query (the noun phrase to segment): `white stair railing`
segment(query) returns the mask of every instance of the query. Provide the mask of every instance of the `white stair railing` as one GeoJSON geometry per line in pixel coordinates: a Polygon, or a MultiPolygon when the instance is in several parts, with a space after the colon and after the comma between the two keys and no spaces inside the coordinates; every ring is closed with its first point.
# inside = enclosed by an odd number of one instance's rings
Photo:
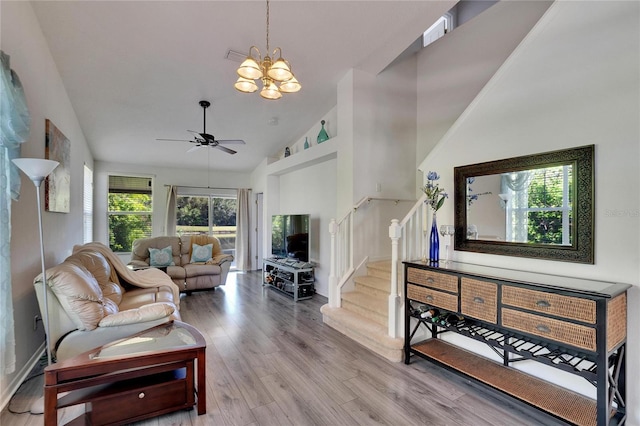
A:
{"type": "Polygon", "coordinates": [[[387,198],[363,197],[353,207],[346,215],[339,220],[331,219],[329,226],[329,230],[331,237],[331,249],[329,283],[329,294],[328,301],[331,308],[339,308],[341,305],[341,297],[342,289],[346,283],[350,280],[355,272],[353,246],[353,225],[354,215],[362,205],[370,203],[372,201],[391,201],[396,203],[409,201],[413,200],[404,200],[387,198]]]}
{"type": "Polygon", "coordinates": [[[402,220],[393,219],[389,228],[389,236],[391,240],[391,286],[389,298],[389,336],[395,338],[402,335],[404,324],[403,287],[398,284],[404,282],[404,270],[401,263],[408,260],[425,259],[427,238],[427,214],[428,206],[425,202],[426,196],[422,196],[402,220]]]}

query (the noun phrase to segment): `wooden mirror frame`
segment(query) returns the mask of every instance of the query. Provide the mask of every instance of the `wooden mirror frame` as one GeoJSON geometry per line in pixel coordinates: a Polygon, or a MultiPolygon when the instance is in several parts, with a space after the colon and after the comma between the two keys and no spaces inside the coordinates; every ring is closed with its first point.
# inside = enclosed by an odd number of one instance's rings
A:
{"type": "Polygon", "coordinates": [[[454,168],[454,223],[455,227],[454,246],[455,250],[560,261],[593,264],[594,260],[594,157],[595,145],[580,147],[475,164],[454,168]],[[562,165],[573,164],[575,172],[573,184],[575,195],[573,206],[574,227],[571,246],[528,243],[518,243],[502,241],[467,239],[467,178],[562,165]]]}

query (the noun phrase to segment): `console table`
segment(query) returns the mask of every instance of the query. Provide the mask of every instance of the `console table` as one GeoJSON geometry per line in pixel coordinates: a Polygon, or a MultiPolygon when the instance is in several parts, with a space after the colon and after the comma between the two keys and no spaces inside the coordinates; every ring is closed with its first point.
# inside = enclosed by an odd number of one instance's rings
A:
{"type": "Polygon", "coordinates": [[[57,409],[80,404],[85,404],[86,412],[69,423],[78,424],[103,425],[122,425],[178,410],[192,408],[197,403],[197,411],[199,415],[206,413],[205,340],[198,330],[184,322],[172,321],[149,329],[125,339],[121,339],[63,361],[45,367],[44,405],[44,426],[56,426],[58,421],[57,409]],[[59,399],[57,394],[69,392],[59,399]]]}
{"type": "Polygon", "coordinates": [[[563,420],[580,425],[600,425],[621,424],[626,421],[625,386],[627,291],[630,285],[542,274],[453,262],[440,262],[440,266],[419,262],[405,262],[405,363],[409,364],[412,353],[507,394],[563,420]],[[512,368],[513,363],[531,360],[583,377],[596,387],[597,401],[512,368]],[[502,363],[495,362],[443,341],[439,336],[450,331],[487,344],[502,359],[502,363]],[[429,336],[426,340],[414,341],[421,328],[429,336]]]}

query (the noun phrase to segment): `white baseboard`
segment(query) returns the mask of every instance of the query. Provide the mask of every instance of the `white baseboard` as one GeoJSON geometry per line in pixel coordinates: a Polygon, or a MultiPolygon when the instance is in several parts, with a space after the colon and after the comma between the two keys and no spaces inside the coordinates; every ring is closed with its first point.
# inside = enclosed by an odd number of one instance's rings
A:
{"type": "Polygon", "coordinates": [[[28,376],[43,355],[45,350],[45,343],[43,342],[39,348],[34,353],[27,363],[23,367],[14,377],[12,381],[6,386],[2,385],[0,392],[0,408],[1,406],[3,411],[8,405],[13,395],[16,393],[20,386],[28,376]]]}

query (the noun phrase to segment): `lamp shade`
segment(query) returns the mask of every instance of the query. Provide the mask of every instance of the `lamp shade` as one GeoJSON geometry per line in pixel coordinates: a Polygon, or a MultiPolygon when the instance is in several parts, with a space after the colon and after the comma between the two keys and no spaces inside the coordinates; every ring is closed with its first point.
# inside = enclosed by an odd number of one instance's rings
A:
{"type": "Polygon", "coordinates": [[[279,90],[275,83],[271,80],[265,79],[264,86],[260,93],[263,98],[270,100],[276,100],[281,98],[282,94],[279,90]]]}
{"type": "Polygon", "coordinates": [[[267,71],[268,76],[274,80],[281,82],[289,80],[293,77],[293,75],[288,64],[282,57],[275,61],[267,71]]]}
{"type": "Polygon", "coordinates": [[[241,77],[240,76],[234,85],[235,88],[240,91],[246,93],[252,93],[258,90],[258,87],[254,80],[248,79],[241,77]]]}
{"type": "Polygon", "coordinates": [[[263,77],[262,72],[259,65],[256,60],[249,56],[245,60],[240,66],[237,70],[237,74],[241,77],[248,79],[257,79],[263,77]]]}
{"type": "Polygon", "coordinates": [[[56,161],[38,158],[18,158],[11,161],[21,170],[34,182],[40,182],[52,172],[60,163],[56,161]]]}
{"type": "Polygon", "coordinates": [[[279,88],[281,92],[286,93],[293,93],[297,92],[301,89],[301,85],[294,76],[292,78],[282,83],[281,84],[279,88]]]}

